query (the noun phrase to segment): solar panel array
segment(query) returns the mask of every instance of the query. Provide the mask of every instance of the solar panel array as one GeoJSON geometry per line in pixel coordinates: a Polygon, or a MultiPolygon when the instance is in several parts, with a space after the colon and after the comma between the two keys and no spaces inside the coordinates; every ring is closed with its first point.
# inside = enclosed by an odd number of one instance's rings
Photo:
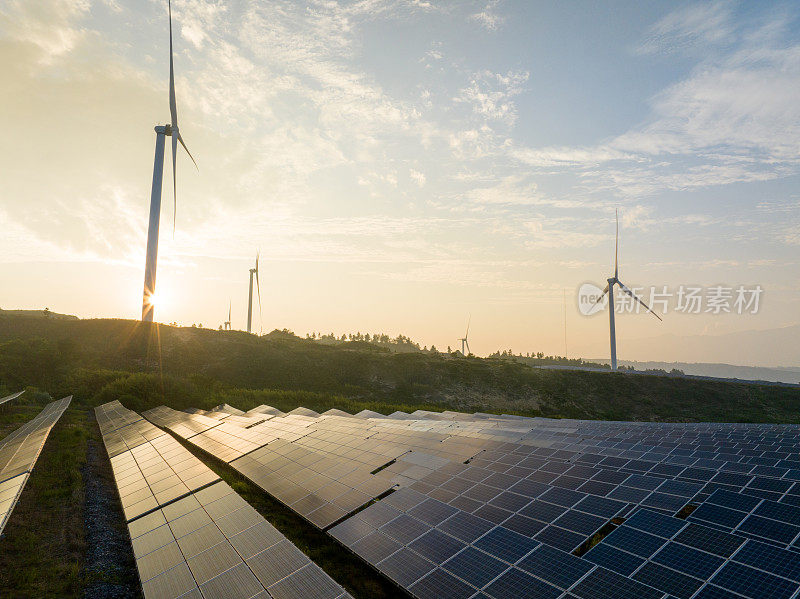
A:
{"type": "Polygon", "coordinates": [[[2,398],[0,398],[0,405],[4,404],[15,399],[20,396],[24,393],[24,390],[7,396],[2,398]]]}
{"type": "Polygon", "coordinates": [[[774,599],[794,597],[800,587],[800,557],[797,553],[767,543],[642,509],[606,537],[585,555],[586,560],[602,565],[623,575],[642,582],[682,599],[694,597],[743,597],[774,599]]]}
{"type": "Polygon", "coordinates": [[[0,442],[0,532],[1,534],[17,502],[52,428],[60,418],[71,402],[71,396],[50,403],[34,418],[13,432],[0,442]]]}
{"type": "Polygon", "coordinates": [[[287,414],[265,405],[245,413],[222,405],[216,411],[246,418],[264,417],[257,425],[223,418],[221,423],[198,426],[193,415],[161,407],[146,416],[179,434],[228,463],[417,597],[666,597],[790,597],[800,591],[800,583],[786,572],[800,567],[800,427],[794,425],[637,423],[558,420],[450,412],[397,412],[387,416],[366,410],[354,415],[334,409],[321,414],[300,407],[287,414]],[[740,552],[722,557],[693,539],[723,539],[740,552]],[[621,543],[626,538],[648,539],[637,533],[650,534],[650,555],[621,543]],[[656,527],[670,521],[681,527],[674,540],[656,527]],[[613,532],[583,556],[595,534],[613,532]],[[757,567],[753,554],[781,565],[757,567]],[[367,481],[373,493],[352,493],[367,481]],[[336,497],[354,497],[352,502],[336,506],[336,497]],[[641,530],[644,521],[655,530],[641,530]]]}
{"type": "Polygon", "coordinates": [[[146,598],[243,598],[306,599],[310,597],[333,599],[349,596],[344,590],[207,467],[170,436],[115,401],[96,408],[96,414],[109,455],[126,518],[144,594],[146,598]]]}
{"type": "Polygon", "coordinates": [[[310,417],[311,410],[296,410],[287,415],[271,417],[247,428],[226,420],[215,422],[203,415],[180,412],[162,406],[144,413],[152,422],[165,427],[214,456],[224,461],[319,528],[323,529],[393,488],[393,483],[385,478],[373,476],[372,472],[386,466],[407,450],[394,448],[384,441],[368,440],[363,437],[363,422],[357,420],[355,428],[339,421],[332,429],[330,419],[319,422],[319,415],[310,417]]]}

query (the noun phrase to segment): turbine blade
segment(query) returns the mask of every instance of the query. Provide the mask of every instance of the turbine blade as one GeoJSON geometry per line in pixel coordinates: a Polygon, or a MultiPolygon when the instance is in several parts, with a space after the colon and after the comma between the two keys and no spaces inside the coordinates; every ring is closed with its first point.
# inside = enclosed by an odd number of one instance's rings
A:
{"type": "Polygon", "coordinates": [[[199,168],[196,162],[191,153],[188,149],[182,138],[182,137],[178,131],[177,138],[178,140],[182,146],[189,156],[197,170],[199,171],[199,168]]]}
{"type": "Polygon", "coordinates": [[[642,300],[637,296],[620,281],[617,281],[622,290],[639,303],[649,312],[654,316],[660,321],[663,319],[656,313],[642,300]]]}
{"type": "Polygon", "coordinates": [[[256,283],[258,295],[259,311],[259,316],[260,332],[263,328],[262,309],[260,291],[260,286],[259,281],[258,270],[256,270],[256,283]]]}
{"type": "Polygon", "coordinates": [[[255,270],[256,284],[258,296],[259,308],[259,312],[260,326],[264,327],[263,326],[262,317],[261,298],[260,294],[259,273],[259,263],[260,251],[258,251],[256,257],[255,270]]]}
{"type": "Polygon", "coordinates": [[[616,209],[616,229],[615,252],[615,279],[618,275],[618,252],[619,232],[619,228],[618,209],[616,209]]]}
{"type": "Polygon", "coordinates": [[[178,125],[174,80],[173,51],[172,18],[171,20],[171,0],[168,0],[169,22],[170,55],[170,80],[169,97],[171,120],[171,125],[173,129],[177,129],[178,125]]]}
{"type": "Polygon", "coordinates": [[[471,322],[471,315],[470,313],[468,320],[468,324],[466,329],[465,338],[467,338],[471,322]]]}
{"type": "Polygon", "coordinates": [[[602,293],[598,298],[595,303],[596,304],[600,303],[605,295],[609,292],[609,287],[607,284],[606,286],[602,293]]]}
{"type": "Polygon", "coordinates": [[[172,156],[173,178],[173,239],[175,234],[176,222],[176,204],[177,206],[176,197],[176,165],[177,143],[178,138],[176,130],[173,130],[172,137],[172,156]]]}

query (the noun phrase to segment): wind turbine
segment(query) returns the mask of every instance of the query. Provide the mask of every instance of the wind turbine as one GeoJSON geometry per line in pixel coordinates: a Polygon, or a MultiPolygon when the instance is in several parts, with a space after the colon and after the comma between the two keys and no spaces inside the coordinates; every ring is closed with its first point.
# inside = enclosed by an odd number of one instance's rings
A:
{"type": "Polygon", "coordinates": [[[610,341],[611,370],[616,372],[617,368],[616,340],[615,329],[614,294],[614,285],[618,285],[626,293],[660,321],[663,320],[658,315],[627,287],[622,282],[618,276],[618,252],[619,230],[618,209],[616,215],[615,266],[614,276],[607,279],[607,285],[598,299],[595,303],[600,303],[605,295],[609,293],[609,307],[610,341]]]}
{"type": "Polygon", "coordinates": [[[471,353],[468,342],[468,334],[470,326],[471,320],[471,315],[468,320],[468,324],[466,330],[464,338],[458,339],[461,343],[462,349],[461,351],[463,356],[467,356],[471,353]]]}
{"type": "Polygon", "coordinates": [[[229,313],[227,321],[223,322],[224,330],[231,330],[231,304],[229,301],[229,313]]]}
{"type": "Polygon", "coordinates": [[[255,267],[249,270],[250,275],[249,282],[249,301],[248,306],[247,329],[247,333],[251,332],[252,313],[253,295],[253,284],[254,274],[258,294],[259,310],[259,314],[261,314],[261,307],[260,288],[258,275],[259,253],[256,254],[255,267]]]}
{"type": "Polygon", "coordinates": [[[154,303],[151,299],[155,294],[161,202],[165,136],[171,136],[172,150],[173,182],[173,202],[174,206],[173,235],[175,228],[176,202],[176,167],[177,145],[179,141],[197,168],[196,162],[186,146],[179,132],[174,81],[172,25],[171,12],[171,2],[168,0],[170,53],[169,99],[171,119],[169,124],[156,126],[155,131],[157,135],[155,153],[147,243],[145,273],[142,310],[142,321],[152,322],[154,314],[154,303]]]}

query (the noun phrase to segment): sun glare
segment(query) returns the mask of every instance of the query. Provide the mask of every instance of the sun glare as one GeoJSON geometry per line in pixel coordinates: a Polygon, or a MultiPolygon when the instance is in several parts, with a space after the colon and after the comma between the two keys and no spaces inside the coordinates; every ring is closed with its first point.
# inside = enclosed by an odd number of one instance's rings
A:
{"type": "Polygon", "coordinates": [[[163,293],[154,293],[149,296],[149,304],[155,308],[163,308],[166,302],[163,293]]]}

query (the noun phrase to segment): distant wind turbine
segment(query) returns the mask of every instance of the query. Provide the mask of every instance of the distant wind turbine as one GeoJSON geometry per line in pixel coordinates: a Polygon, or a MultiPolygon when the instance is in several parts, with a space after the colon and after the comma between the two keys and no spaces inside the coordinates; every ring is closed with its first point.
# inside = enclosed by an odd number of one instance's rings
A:
{"type": "Polygon", "coordinates": [[[227,321],[223,322],[224,330],[231,330],[231,304],[229,301],[229,312],[227,321]]]}
{"type": "Polygon", "coordinates": [[[179,141],[197,168],[196,162],[186,146],[179,132],[175,91],[174,80],[171,2],[168,0],[170,56],[169,99],[171,120],[168,125],[154,127],[157,135],[150,208],[142,312],[142,321],[152,322],[154,315],[154,303],[152,299],[155,293],[161,202],[165,136],[171,136],[172,141],[173,191],[173,236],[175,231],[176,209],[176,167],[177,145],[179,141]]]}
{"type": "Polygon", "coordinates": [[[471,353],[468,342],[468,335],[471,321],[471,317],[470,315],[468,322],[464,338],[458,339],[461,343],[462,349],[461,348],[462,355],[467,356],[471,353]]]}
{"type": "Polygon", "coordinates": [[[618,285],[626,293],[660,321],[663,320],[658,315],[627,287],[622,282],[618,276],[618,253],[619,231],[618,209],[616,215],[615,267],[614,276],[607,279],[607,285],[596,303],[600,303],[605,295],[609,293],[609,306],[610,340],[611,370],[616,372],[617,366],[616,342],[615,327],[614,294],[614,285],[618,285]]]}
{"type": "Polygon", "coordinates": [[[261,303],[259,279],[258,275],[259,269],[259,253],[256,254],[255,267],[249,270],[250,275],[249,282],[249,299],[248,306],[247,329],[247,333],[251,332],[252,315],[253,295],[253,280],[255,274],[255,279],[258,296],[259,308],[259,315],[261,315],[261,303]]]}

